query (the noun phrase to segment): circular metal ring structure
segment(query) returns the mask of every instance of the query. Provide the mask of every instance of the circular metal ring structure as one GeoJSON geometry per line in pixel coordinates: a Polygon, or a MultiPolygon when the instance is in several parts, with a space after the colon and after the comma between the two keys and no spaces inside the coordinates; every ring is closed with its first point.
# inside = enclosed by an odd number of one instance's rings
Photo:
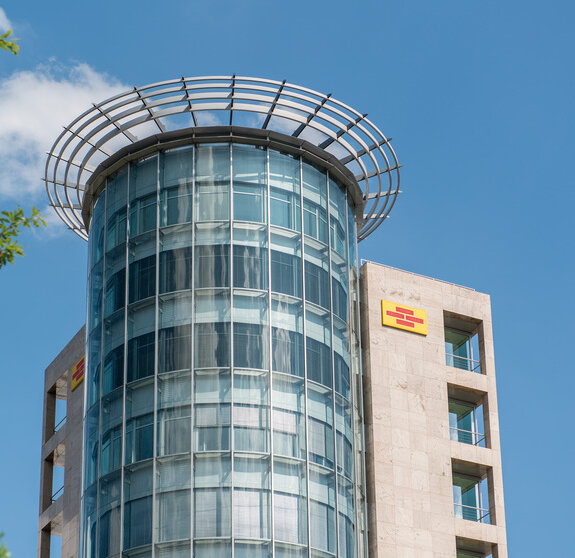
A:
{"type": "Polygon", "coordinates": [[[353,174],[363,194],[363,218],[358,224],[358,240],[362,240],[374,231],[388,216],[399,194],[399,163],[389,140],[366,116],[330,96],[288,82],[233,75],[182,78],[134,88],[94,105],[67,126],[53,144],[47,159],[44,178],[51,204],[66,225],[85,240],[88,236],[81,212],[87,183],[99,164],[125,147],[157,134],[193,127],[222,126],[239,126],[274,131],[303,140],[330,153],[353,174]]]}

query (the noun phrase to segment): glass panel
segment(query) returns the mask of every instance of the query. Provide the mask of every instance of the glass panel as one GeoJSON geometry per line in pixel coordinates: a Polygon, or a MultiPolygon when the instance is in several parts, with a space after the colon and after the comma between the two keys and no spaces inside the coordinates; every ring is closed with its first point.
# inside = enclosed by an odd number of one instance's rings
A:
{"type": "Polygon", "coordinates": [[[235,224],[233,231],[233,283],[235,287],[255,289],[267,289],[268,268],[267,265],[267,233],[265,227],[235,224]]]}
{"type": "Polygon", "coordinates": [[[102,419],[101,430],[102,434],[101,447],[101,455],[100,474],[104,475],[121,467],[122,433],[123,401],[123,389],[117,389],[102,398],[102,406],[101,411],[102,419]]]}
{"type": "Polygon", "coordinates": [[[196,456],[194,464],[194,533],[196,538],[229,536],[231,532],[231,493],[230,489],[231,477],[231,464],[229,455],[223,456],[196,456]]]}
{"type": "Polygon", "coordinates": [[[249,538],[270,538],[270,528],[269,459],[262,457],[234,457],[234,536],[249,538]]]}
{"type": "MultiPolygon", "coordinates": [[[[100,325],[102,317],[103,283],[103,262],[99,262],[92,270],[90,274],[90,289],[89,293],[91,304],[90,308],[89,329],[91,331],[100,325]]],[[[108,296],[107,288],[106,290],[106,296],[108,296]]]]}
{"type": "Polygon", "coordinates": [[[187,370],[191,368],[192,300],[191,293],[181,293],[174,295],[160,296],[159,305],[158,360],[158,373],[162,373],[175,370],[187,370]]]}
{"type": "Polygon", "coordinates": [[[230,448],[230,416],[231,384],[229,370],[203,370],[195,373],[194,397],[195,405],[195,427],[194,450],[201,451],[226,450],[230,448]]]}
{"type": "Polygon", "coordinates": [[[99,262],[103,256],[104,251],[105,229],[105,216],[106,194],[105,191],[95,203],[91,223],[90,246],[91,262],[92,266],[99,262]]]}
{"type": "Polygon", "coordinates": [[[209,368],[226,366],[230,365],[230,336],[229,332],[230,310],[230,297],[228,291],[202,291],[196,291],[195,304],[195,314],[196,324],[194,329],[195,367],[200,368],[209,368]]]}
{"type": "Polygon", "coordinates": [[[478,335],[462,331],[445,328],[445,341],[446,363],[447,365],[464,370],[472,371],[480,373],[481,371],[478,359],[479,354],[478,345],[478,335]]]}
{"type": "Polygon", "coordinates": [[[288,234],[286,231],[280,231],[276,229],[271,231],[271,290],[277,292],[301,298],[302,294],[301,248],[301,239],[299,235],[288,234]]]}
{"type": "Polygon", "coordinates": [[[275,558],[308,558],[308,551],[307,547],[299,547],[283,543],[276,543],[274,546],[275,558]]]}
{"type": "Polygon", "coordinates": [[[126,389],[126,431],[125,454],[125,463],[127,464],[151,458],[153,455],[153,420],[154,398],[154,384],[152,379],[148,379],[133,384],[126,389]]]}
{"type": "Polygon", "coordinates": [[[274,459],[274,526],[275,538],[279,541],[307,544],[307,512],[305,463],[281,459],[274,459]]]}
{"type": "Polygon", "coordinates": [[[326,244],[328,243],[327,202],[327,178],[324,171],[306,163],[302,163],[304,206],[304,233],[326,244]]]}
{"type": "Polygon", "coordinates": [[[108,178],[106,187],[107,195],[107,208],[106,212],[107,216],[106,250],[108,253],[124,243],[126,239],[127,211],[128,177],[128,173],[125,169],[123,172],[108,178]]]}
{"type": "Polygon", "coordinates": [[[99,444],[99,428],[100,410],[98,405],[95,405],[88,413],[86,417],[86,436],[84,454],[86,457],[84,466],[85,468],[85,486],[91,486],[97,479],[99,444]]]}
{"type": "Polygon", "coordinates": [[[333,468],[334,454],[333,415],[333,409],[332,394],[330,390],[312,384],[308,386],[308,435],[309,461],[333,468]]]}
{"type": "Polygon", "coordinates": [[[84,514],[84,530],[83,534],[84,538],[83,542],[84,550],[84,555],[88,558],[96,558],[96,548],[97,544],[96,540],[97,516],[97,501],[98,497],[97,492],[97,485],[94,484],[85,491],[84,496],[84,506],[83,510],[84,514]]]}
{"type": "Polygon", "coordinates": [[[189,452],[191,448],[191,407],[188,405],[176,406],[178,407],[159,408],[157,422],[157,452],[158,456],[162,456],[189,452]]]}
{"type": "Polygon", "coordinates": [[[336,549],[335,504],[335,479],[333,473],[311,466],[309,474],[310,508],[310,542],[311,546],[328,552],[334,553],[336,549]]]}
{"type": "Polygon", "coordinates": [[[90,334],[88,349],[88,374],[86,379],[88,383],[87,398],[87,407],[89,407],[95,403],[100,397],[100,381],[102,340],[102,332],[101,328],[98,328],[90,334]]]}
{"type": "Polygon", "coordinates": [[[196,225],[195,248],[195,288],[216,287],[229,287],[229,274],[230,230],[228,224],[215,225],[206,223],[196,225]]]}
{"type": "Polygon", "coordinates": [[[349,356],[348,333],[348,324],[334,317],[333,322],[333,347],[335,386],[336,391],[348,399],[350,399],[350,385],[349,356]]]}
{"type": "Polygon", "coordinates": [[[188,541],[183,541],[171,543],[164,543],[160,545],[156,545],[155,552],[155,558],[189,558],[191,551],[191,543],[188,539],[188,541]]]}
{"type": "Polygon", "coordinates": [[[455,517],[473,521],[489,523],[489,516],[487,490],[487,479],[483,479],[476,477],[453,473],[453,492],[455,517]],[[482,505],[484,500],[485,505],[482,505]]]}
{"type": "Polygon", "coordinates": [[[236,542],[234,546],[234,558],[267,558],[271,557],[271,548],[269,543],[256,543],[252,541],[247,542],[236,542]]]}
{"type": "Polygon", "coordinates": [[[316,242],[306,239],[305,244],[305,280],[306,300],[328,309],[330,308],[330,290],[329,267],[329,258],[327,248],[323,247],[316,242]]]}
{"type": "Polygon", "coordinates": [[[234,220],[258,222],[266,222],[266,151],[260,147],[240,145],[232,145],[233,165],[233,174],[234,220]]]}
{"type": "Polygon", "coordinates": [[[332,305],[334,314],[341,318],[344,322],[348,322],[348,269],[346,260],[344,259],[336,253],[331,251],[332,259],[332,305]]]}
{"type": "Polygon", "coordinates": [[[107,265],[107,276],[105,296],[105,316],[108,316],[117,310],[123,308],[125,303],[125,286],[126,281],[125,268],[120,270],[114,274],[110,274],[110,269],[107,265]]]}
{"type": "Polygon", "coordinates": [[[300,164],[298,159],[289,155],[269,150],[270,184],[270,224],[301,231],[300,193],[300,164]]]}
{"type": "Polygon", "coordinates": [[[143,235],[138,239],[130,242],[129,251],[129,294],[128,299],[130,303],[155,295],[156,285],[156,257],[155,253],[156,249],[155,233],[143,235]]]}
{"type": "Polygon", "coordinates": [[[129,382],[147,377],[154,374],[155,358],[155,301],[152,300],[145,303],[131,306],[128,311],[128,343],[127,366],[127,381],[129,382]]]}
{"type": "Polygon", "coordinates": [[[210,403],[231,402],[230,386],[231,388],[230,373],[228,369],[220,370],[201,370],[195,372],[194,399],[195,403],[210,403]]]}
{"type": "Polygon", "coordinates": [[[194,425],[195,429],[194,446],[195,451],[207,451],[230,450],[230,404],[207,403],[194,405],[194,425]]]}
{"type": "Polygon", "coordinates": [[[240,451],[265,452],[269,451],[269,409],[268,405],[269,391],[269,382],[268,373],[264,372],[236,371],[234,375],[234,407],[233,411],[234,429],[234,444],[235,450],[240,451]]]}
{"type": "Polygon", "coordinates": [[[104,355],[102,385],[102,394],[106,394],[124,383],[124,345],[122,344],[124,339],[124,311],[118,311],[110,317],[104,320],[104,355]]]}
{"type": "Polygon", "coordinates": [[[242,291],[234,291],[234,366],[242,368],[269,369],[269,349],[267,300],[267,294],[242,291]]]}
{"type": "Polygon", "coordinates": [[[163,155],[160,162],[160,226],[163,227],[179,223],[186,223],[192,221],[193,175],[193,147],[166,151],[163,155]]]}
{"type": "Polygon", "coordinates": [[[331,354],[331,325],[329,313],[311,305],[307,305],[306,310],[306,354],[308,379],[323,385],[331,387],[332,383],[331,354]]]}
{"type": "Polygon", "coordinates": [[[352,410],[350,405],[345,399],[336,394],[335,400],[336,422],[336,435],[337,467],[338,473],[345,474],[348,478],[352,479],[354,470],[354,458],[352,448],[352,410]]]}
{"type": "Polygon", "coordinates": [[[303,380],[280,374],[273,374],[273,396],[274,406],[272,416],[273,424],[274,454],[304,459],[306,450],[305,444],[304,399],[305,390],[303,380]]]}
{"type": "Polygon", "coordinates": [[[126,468],[124,477],[124,548],[131,548],[151,543],[152,535],[152,467],[151,462],[138,467],[126,468]]]}
{"type": "Polygon", "coordinates": [[[303,377],[304,373],[303,323],[303,308],[300,300],[278,295],[272,295],[272,366],[274,370],[303,377]]]}
{"type": "Polygon", "coordinates": [[[230,145],[197,145],[196,150],[196,182],[195,199],[196,221],[206,221],[225,220],[229,218],[230,159],[230,145]]]}
{"type": "Polygon", "coordinates": [[[460,442],[475,445],[477,437],[476,428],[475,406],[470,403],[462,402],[453,400],[449,400],[449,415],[451,439],[460,442]]]}
{"type": "Polygon", "coordinates": [[[190,507],[190,490],[178,490],[174,491],[161,493],[157,496],[157,510],[156,525],[157,539],[159,542],[190,538],[191,521],[190,516],[191,512],[190,507]]]}
{"type": "Polygon", "coordinates": [[[355,522],[353,484],[340,476],[338,476],[338,497],[339,531],[339,552],[342,558],[353,558],[355,555],[355,522]]]}
{"type": "Polygon", "coordinates": [[[231,558],[231,542],[217,540],[213,541],[194,541],[194,558],[231,558]]]}
{"type": "Polygon", "coordinates": [[[156,225],[157,199],[158,163],[157,156],[153,156],[130,166],[130,236],[135,236],[151,230],[155,229],[156,225]]]}
{"type": "Polygon", "coordinates": [[[99,538],[98,555],[102,558],[113,555],[117,555],[120,551],[121,542],[120,535],[121,518],[120,516],[121,494],[121,479],[119,471],[117,473],[101,479],[99,490],[99,538]]]}

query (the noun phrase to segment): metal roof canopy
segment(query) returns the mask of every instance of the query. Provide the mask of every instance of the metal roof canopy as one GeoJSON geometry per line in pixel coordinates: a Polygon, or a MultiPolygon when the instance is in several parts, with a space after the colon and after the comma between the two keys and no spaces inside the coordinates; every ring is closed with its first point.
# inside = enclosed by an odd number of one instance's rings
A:
{"type": "Polygon", "coordinates": [[[94,105],[68,125],[53,144],[47,158],[44,178],[51,204],[67,226],[84,239],[88,239],[87,230],[81,213],[88,181],[99,165],[122,149],[152,136],[191,127],[222,126],[237,126],[274,131],[303,140],[333,155],[355,178],[363,194],[363,211],[358,223],[358,240],[363,240],[383,222],[393,207],[399,193],[399,163],[388,139],[367,117],[328,95],[285,82],[233,75],[183,78],[134,88],[94,105]]]}

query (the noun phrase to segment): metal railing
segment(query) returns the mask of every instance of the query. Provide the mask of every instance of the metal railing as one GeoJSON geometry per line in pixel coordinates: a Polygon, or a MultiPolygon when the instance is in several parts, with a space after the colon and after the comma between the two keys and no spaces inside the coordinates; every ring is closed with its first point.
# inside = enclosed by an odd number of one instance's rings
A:
{"type": "Polygon", "coordinates": [[[477,522],[488,524],[490,524],[490,513],[488,509],[470,506],[459,504],[454,503],[454,509],[455,517],[477,522]]]}
{"type": "Polygon", "coordinates": [[[465,370],[481,374],[481,370],[480,361],[452,354],[446,353],[446,365],[454,367],[463,370],[465,370]]]}
{"type": "Polygon", "coordinates": [[[476,432],[460,429],[454,427],[450,427],[451,440],[466,444],[473,445],[481,447],[485,447],[486,435],[476,432]]]}
{"type": "Polygon", "coordinates": [[[65,416],[54,426],[53,433],[55,433],[63,426],[67,419],[67,416],[65,416]]]}
{"type": "Polygon", "coordinates": [[[52,494],[51,498],[51,502],[52,504],[60,497],[63,492],[64,488],[64,485],[62,485],[57,491],[52,494]]]}

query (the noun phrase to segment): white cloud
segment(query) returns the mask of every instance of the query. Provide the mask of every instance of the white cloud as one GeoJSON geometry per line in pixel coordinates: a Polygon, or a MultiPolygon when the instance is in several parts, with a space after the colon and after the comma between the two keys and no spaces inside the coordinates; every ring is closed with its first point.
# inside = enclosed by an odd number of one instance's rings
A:
{"type": "Polygon", "coordinates": [[[53,62],[46,66],[41,66],[32,71],[16,72],[0,82],[0,178],[0,198],[11,198],[19,202],[42,203],[46,201],[42,179],[47,152],[63,127],[90,107],[93,102],[99,102],[128,88],[115,79],[97,72],[87,64],[79,63],[67,68],[53,62]]]}
{"type": "Polygon", "coordinates": [[[5,11],[0,7],[0,32],[4,32],[8,30],[13,28],[12,24],[6,15],[5,11]]]}

